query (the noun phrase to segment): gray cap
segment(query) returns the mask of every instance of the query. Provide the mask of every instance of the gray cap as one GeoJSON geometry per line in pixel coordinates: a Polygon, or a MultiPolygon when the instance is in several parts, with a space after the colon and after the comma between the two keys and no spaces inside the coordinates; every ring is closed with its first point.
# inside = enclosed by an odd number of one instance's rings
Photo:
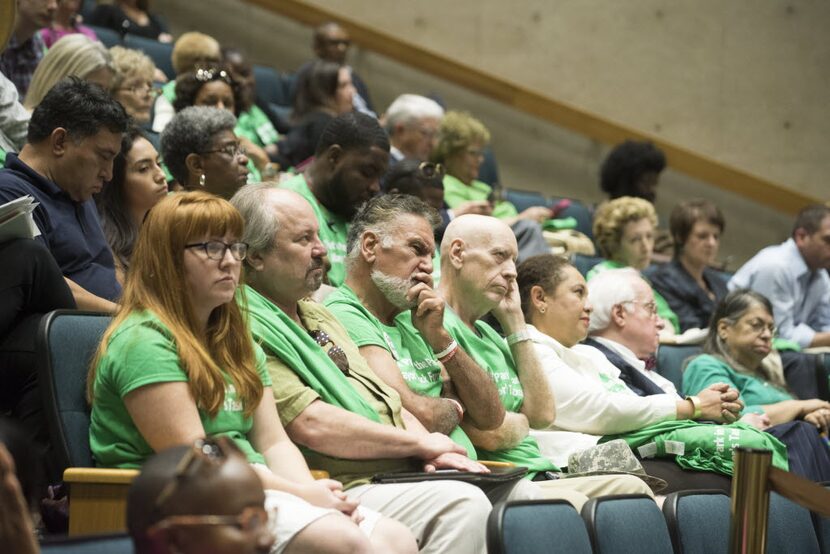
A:
{"type": "Polygon", "coordinates": [[[622,439],[616,439],[590,448],[572,453],[568,460],[568,472],[563,478],[569,478],[593,475],[618,474],[629,474],[641,478],[656,493],[667,487],[666,481],[662,479],[648,475],[642,465],[626,442],[622,439]]]}

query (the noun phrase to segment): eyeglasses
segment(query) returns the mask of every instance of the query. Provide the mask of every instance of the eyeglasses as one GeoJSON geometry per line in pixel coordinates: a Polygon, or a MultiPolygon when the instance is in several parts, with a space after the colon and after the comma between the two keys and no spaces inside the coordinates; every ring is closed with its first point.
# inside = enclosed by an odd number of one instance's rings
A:
{"type": "Polygon", "coordinates": [[[229,84],[233,85],[233,81],[229,74],[224,70],[212,68],[198,68],[195,72],[195,76],[196,80],[203,83],[218,80],[222,80],[229,84]]]}
{"type": "Polygon", "coordinates": [[[746,323],[752,332],[759,335],[763,333],[764,330],[768,330],[771,336],[774,337],[777,335],[777,329],[775,325],[771,323],[767,325],[763,320],[757,319],[746,323]]]}
{"type": "Polygon", "coordinates": [[[309,335],[313,338],[318,345],[325,350],[325,345],[332,344],[331,348],[326,350],[327,354],[332,361],[344,375],[348,376],[350,375],[348,358],[344,350],[333,342],[327,332],[317,329],[318,330],[309,331],[309,335]]]}
{"type": "Polygon", "coordinates": [[[238,143],[230,143],[222,147],[215,149],[209,150],[202,152],[202,154],[219,153],[223,154],[232,158],[236,159],[247,155],[247,151],[241,144],[237,142],[238,143]]]}
{"type": "MultiPolygon", "coordinates": [[[[193,446],[178,463],[173,478],[161,491],[153,504],[153,509],[157,517],[164,513],[165,505],[183,481],[194,477],[205,464],[221,465],[226,462],[231,455],[243,455],[232,440],[225,437],[219,437],[215,439],[201,439],[195,442],[193,446]]],[[[148,532],[178,526],[227,525],[235,526],[244,531],[256,531],[264,527],[269,517],[264,506],[248,506],[239,515],[174,515],[163,518],[149,528],[148,532]]]]}
{"type": "Polygon", "coordinates": [[[248,244],[243,242],[227,243],[220,241],[207,241],[205,242],[186,244],[185,248],[202,248],[209,259],[220,261],[224,259],[226,251],[230,250],[233,258],[238,261],[243,261],[247,254],[248,244]]]}
{"type": "Polygon", "coordinates": [[[122,91],[126,91],[136,96],[143,96],[148,95],[154,98],[161,94],[161,89],[153,86],[151,82],[147,82],[129,87],[122,87],[115,90],[122,91]]]}
{"type": "Polygon", "coordinates": [[[483,158],[484,156],[484,151],[480,149],[472,148],[467,148],[465,152],[468,155],[478,158],[483,158]]]}
{"type": "Polygon", "coordinates": [[[441,164],[429,162],[422,162],[418,167],[418,173],[425,178],[430,179],[434,178],[443,179],[445,172],[443,167],[441,164]]]}
{"type": "Polygon", "coordinates": [[[329,39],[327,38],[322,40],[326,45],[338,47],[349,48],[351,44],[350,39],[329,39]]]}
{"type": "Polygon", "coordinates": [[[657,304],[653,301],[643,302],[636,300],[630,300],[622,303],[639,304],[648,312],[650,316],[656,316],[658,312],[657,304]]]}

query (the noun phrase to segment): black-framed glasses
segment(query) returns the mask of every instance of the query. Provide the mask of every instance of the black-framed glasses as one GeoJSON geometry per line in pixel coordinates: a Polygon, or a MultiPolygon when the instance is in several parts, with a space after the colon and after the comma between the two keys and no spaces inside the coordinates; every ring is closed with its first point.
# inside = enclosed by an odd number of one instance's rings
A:
{"type": "Polygon", "coordinates": [[[228,72],[222,69],[214,68],[198,68],[195,72],[195,76],[196,80],[203,83],[218,80],[222,80],[231,85],[234,83],[228,72]]]}
{"type": "Polygon", "coordinates": [[[350,375],[348,358],[344,350],[333,342],[327,332],[317,329],[318,330],[308,331],[309,334],[315,341],[327,354],[332,361],[345,376],[350,375]],[[325,346],[331,343],[331,347],[326,351],[325,346]]]}
{"type": "Polygon", "coordinates": [[[243,242],[227,243],[215,240],[203,242],[186,244],[184,248],[202,248],[208,258],[219,261],[225,258],[225,254],[229,249],[234,259],[238,261],[243,261],[247,254],[248,244],[243,242]]]}
{"type": "Polygon", "coordinates": [[[425,178],[430,179],[434,178],[443,179],[445,172],[444,167],[440,163],[426,162],[421,162],[418,167],[418,172],[425,178]]]}
{"type": "Polygon", "coordinates": [[[234,143],[230,143],[222,147],[202,152],[202,154],[218,153],[223,154],[230,157],[234,159],[247,155],[247,150],[238,142],[234,143]]]}
{"type": "Polygon", "coordinates": [[[153,86],[152,82],[143,82],[143,83],[129,87],[121,87],[115,90],[129,92],[136,96],[140,96],[149,95],[154,98],[161,94],[161,89],[153,86]]]}
{"type": "Polygon", "coordinates": [[[167,529],[172,527],[193,526],[233,526],[244,532],[258,533],[266,527],[268,519],[268,513],[264,507],[256,506],[248,506],[239,515],[177,515],[169,516],[152,525],[148,530],[148,534],[161,529],[167,529]]]}

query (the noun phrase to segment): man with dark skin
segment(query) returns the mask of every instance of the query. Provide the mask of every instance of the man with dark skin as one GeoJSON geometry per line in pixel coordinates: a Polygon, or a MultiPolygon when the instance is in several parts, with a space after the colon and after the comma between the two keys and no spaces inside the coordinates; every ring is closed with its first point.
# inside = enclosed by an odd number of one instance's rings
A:
{"type": "Polygon", "coordinates": [[[360,206],[380,191],[379,179],[386,172],[389,156],[389,142],[386,134],[375,119],[363,114],[351,112],[334,118],[324,130],[315,153],[315,159],[304,173],[281,184],[282,188],[293,190],[306,198],[313,207],[320,229],[320,237],[328,252],[328,283],[339,287],[345,277],[346,238],[350,220],[360,206]]]}

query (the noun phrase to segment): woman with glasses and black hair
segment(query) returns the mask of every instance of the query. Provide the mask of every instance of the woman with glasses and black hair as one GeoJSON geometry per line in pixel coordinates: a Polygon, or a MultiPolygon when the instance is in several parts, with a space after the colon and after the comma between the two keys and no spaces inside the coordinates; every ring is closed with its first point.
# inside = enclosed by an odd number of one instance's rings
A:
{"type": "MultiPolygon", "coordinates": [[[[199,68],[179,75],[176,80],[174,109],[177,113],[190,106],[202,106],[223,109],[238,117],[239,111],[243,105],[240,88],[231,76],[230,72],[219,66],[212,65],[199,68]]],[[[267,177],[273,177],[277,170],[270,161],[268,155],[262,147],[256,145],[240,131],[236,120],[234,130],[240,143],[244,148],[250,161],[249,168],[252,182],[257,182],[261,180],[261,174],[265,172],[267,177]]]]}
{"type": "Polygon", "coordinates": [[[278,515],[267,522],[277,541],[271,552],[373,552],[366,529],[382,522],[378,513],[355,509],[355,503],[346,499],[334,481],[313,479],[301,453],[287,436],[279,420],[263,351],[253,342],[246,319],[236,301],[242,264],[248,245],[240,241],[243,231],[243,218],[229,202],[203,192],[186,192],[165,197],[148,215],[137,240],[120,307],[104,335],[88,377],[88,395],[91,405],[90,446],[97,464],[104,467],[138,468],[155,452],[208,437],[226,437],[234,442],[255,470],[267,492],[265,506],[278,508],[278,515]],[[351,522],[340,510],[353,514],[351,522]]]}
{"type": "Polygon", "coordinates": [[[132,252],[139,229],[148,211],[168,194],[168,188],[156,149],[138,127],[133,127],[124,135],[120,152],[113,161],[112,179],[95,197],[96,204],[102,227],[113,254],[116,267],[116,277],[123,287],[125,273],[129,266],[132,252]]]}
{"type": "Polygon", "coordinates": [[[746,406],[743,413],[761,413],[768,421],[768,425],[760,425],[788,446],[791,471],[817,481],[830,480],[830,447],[822,443],[820,432],[826,439],[830,426],[830,403],[817,398],[800,400],[788,391],[784,375],[771,364],[765,365],[763,360],[770,354],[775,331],[772,306],[766,297],[752,290],[739,289],[729,293],[717,306],[709,324],[708,334],[703,347],[705,353],[691,360],[684,370],[682,386],[684,394],[693,394],[715,382],[727,383],[738,390],[746,406]]]}

